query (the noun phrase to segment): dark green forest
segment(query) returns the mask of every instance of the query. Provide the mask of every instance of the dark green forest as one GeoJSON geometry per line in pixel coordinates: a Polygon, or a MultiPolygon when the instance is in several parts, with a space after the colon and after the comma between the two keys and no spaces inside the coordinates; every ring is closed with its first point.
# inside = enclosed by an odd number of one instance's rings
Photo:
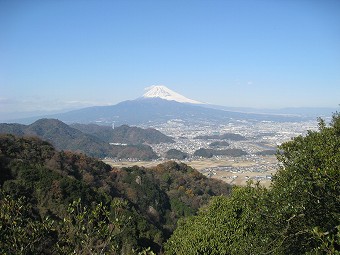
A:
{"type": "Polygon", "coordinates": [[[84,133],[92,135],[102,140],[108,142],[108,141],[116,143],[124,143],[132,145],[132,144],[136,145],[145,143],[149,144],[168,143],[174,143],[174,140],[170,137],[163,134],[159,131],[155,129],[151,128],[144,129],[137,127],[131,127],[127,125],[122,125],[114,128],[106,126],[101,126],[94,124],[71,124],[70,126],[83,132],[84,133]]]}
{"type": "Polygon", "coordinates": [[[182,160],[189,157],[190,156],[186,153],[176,149],[172,149],[168,150],[165,154],[165,158],[170,159],[182,160]]]}
{"type": "Polygon", "coordinates": [[[58,151],[49,143],[34,137],[0,135],[0,254],[7,254],[340,254],[340,116],[337,112],[329,125],[319,119],[319,131],[308,131],[307,135],[297,137],[279,147],[277,157],[279,161],[278,170],[269,189],[251,182],[245,187],[231,187],[222,182],[207,178],[187,165],[170,161],[152,168],[134,167],[118,169],[113,168],[98,160],[85,155],[66,151],[58,151]]]}
{"type": "Polygon", "coordinates": [[[0,208],[0,254],[136,254],[140,252],[161,253],[164,242],[170,237],[176,226],[177,220],[183,217],[193,215],[214,196],[230,194],[230,186],[222,182],[210,179],[184,164],[168,162],[149,169],[138,167],[115,169],[98,160],[85,155],[64,151],[56,151],[52,145],[35,137],[19,137],[12,135],[0,135],[0,183],[1,187],[0,208]]]}

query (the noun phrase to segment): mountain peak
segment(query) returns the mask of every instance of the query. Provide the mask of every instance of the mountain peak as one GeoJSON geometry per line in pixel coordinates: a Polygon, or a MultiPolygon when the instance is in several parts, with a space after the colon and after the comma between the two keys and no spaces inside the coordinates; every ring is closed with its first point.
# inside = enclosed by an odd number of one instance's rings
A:
{"type": "Polygon", "coordinates": [[[161,85],[156,85],[152,86],[145,88],[146,92],[143,96],[143,98],[159,98],[172,101],[176,101],[182,103],[201,104],[203,103],[201,102],[190,99],[182,95],[171,90],[165,86],[161,85]]]}

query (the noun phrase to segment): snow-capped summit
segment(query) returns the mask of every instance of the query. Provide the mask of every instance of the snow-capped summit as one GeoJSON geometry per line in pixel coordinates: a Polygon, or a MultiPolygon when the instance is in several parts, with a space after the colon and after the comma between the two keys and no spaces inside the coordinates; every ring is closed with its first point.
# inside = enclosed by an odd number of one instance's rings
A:
{"type": "Polygon", "coordinates": [[[176,101],[182,103],[200,104],[204,104],[203,103],[195,100],[190,99],[178,93],[177,93],[162,85],[155,85],[145,88],[146,92],[147,91],[143,96],[143,98],[159,98],[171,101],[176,101]]]}

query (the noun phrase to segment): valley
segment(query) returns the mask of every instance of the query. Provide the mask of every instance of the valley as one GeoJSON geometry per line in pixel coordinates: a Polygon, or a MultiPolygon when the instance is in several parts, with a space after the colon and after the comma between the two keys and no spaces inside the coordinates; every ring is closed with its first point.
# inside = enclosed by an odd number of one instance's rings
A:
{"type": "MultiPolygon", "coordinates": [[[[251,157],[241,157],[236,160],[232,158],[204,158],[188,160],[182,160],[181,162],[197,170],[209,178],[219,179],[229,184],[244,186],[247,182],[249,180],[259,181],[262,185],[269,186],[272,174],[276,173],[278,163],[276,157],[272,155],[273,156],[251,157]]],[[[151,168],[164,163],[169,160],[161,159],[150,161],[136,161],[104,159],[103,162],[117,168],[137,166],[142,167],[151,168]]]]}
{"type": "Polygon", "coordinates": [[[266,186],[270,184],[273,174],[277,171],[278,163],[275,154],[277,146],[297,136],[306,134],[307,130],[317,130],[317,125],[316,121],[290,122],[254,121],[250,122],[246,121],[236,120],[227,124],[219,123],[221,124],[203,123],[199,124],[187,123],[178,119],[161,124],[152,126],[152,127],[173,138],[176,143],[159,143],[150,145],[160,158],[152,161],[144,161],[129,159],[123,160],[106,159],[103,161],[115,167],[128,167],[134,165],[148,167],[155,166],[169,160],[163,156],[169,149],[176,149],[189,155],[188,157],[180,161],[196,169],[208,177],[221,180],[230,184],[241,185],[245,185],[247,181],[251,179],[257,181],[266,186]],[[226,142],[229,146],[218,146],[217,150],[230,149],[241,149],[248,154],[239,157],[225,156],[213,156],[209,158],[194,156],[195,151],[204,148],[208,149],[214,147],[211,144],[222,141],[226,142]],[[227,133],[241,135],[244,139],[196,139],[200,136],[220,136],[227,133]]]}

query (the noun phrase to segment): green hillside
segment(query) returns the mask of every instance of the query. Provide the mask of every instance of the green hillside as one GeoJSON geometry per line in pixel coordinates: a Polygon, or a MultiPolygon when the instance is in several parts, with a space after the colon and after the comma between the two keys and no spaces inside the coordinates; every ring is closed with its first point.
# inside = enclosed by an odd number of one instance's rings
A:
{"type": "Polygon", "coordinates": [[[170,143],[174,143],[174,140],[170,137],[163,134],[159,131],[155,129],[151,128],[144,129],[137,127],[131,127],[127,125],[124,125],[113,128],[108,126],[102,126],[94,124],[79,124],[71,124],[70,126],[83,132],[94,136],[100,139],[105,142],[122,143],[131,145],[134,144],[147,144],[170,143]]]}
{"type": "Polygon", "coordinates": [[[84,128],[87,132],[83,132],[64,123],[56,119],[41,119],[29,125],[11,124],[0,124],[0,134],[4,134],[8,133],[18,135],[36,136],[51,143],[56,149],[60,150],[77,152],[86,154],[90,156],[101,158],[107,157],[111,157],[120,159],[125,158],[134,158],[146,160],[154,159],[158,157],[149,145],[131,145],[127,148],[122,146],[118,147],[114,147],[108,144],[113,138],[112,128],[108,127],[103,127],[95,125],[87,125],[75,124],[71,126],[84,128]]]}
{"type": "Polygon", "coordinates": [[[227,184],[207,178],[195,170],[183,164],[169,162],[150,169],[137,167],[114,169],[102,162],[84,155],[55,150],[51,144],[34,137],[18,137],[11,135],[0,135],[0,184],[1,188],[0,229],[0,253],[5,254],[70,254],[74,250],[78,254],[135,254],[148,247],[155,252],[160,253],[163,244],[170,236],[175,228],[178,218],[195,214],[200,207],[208,203],[212,196],[229,194],[230,188],[227,184]]]}
{"type": "Polygon", "coordinates": [[[188,154],[176,149],[172,149],[168,150],[165,154],[165,158],[170,159],[182,160],[188,157],[188,154]]]}

